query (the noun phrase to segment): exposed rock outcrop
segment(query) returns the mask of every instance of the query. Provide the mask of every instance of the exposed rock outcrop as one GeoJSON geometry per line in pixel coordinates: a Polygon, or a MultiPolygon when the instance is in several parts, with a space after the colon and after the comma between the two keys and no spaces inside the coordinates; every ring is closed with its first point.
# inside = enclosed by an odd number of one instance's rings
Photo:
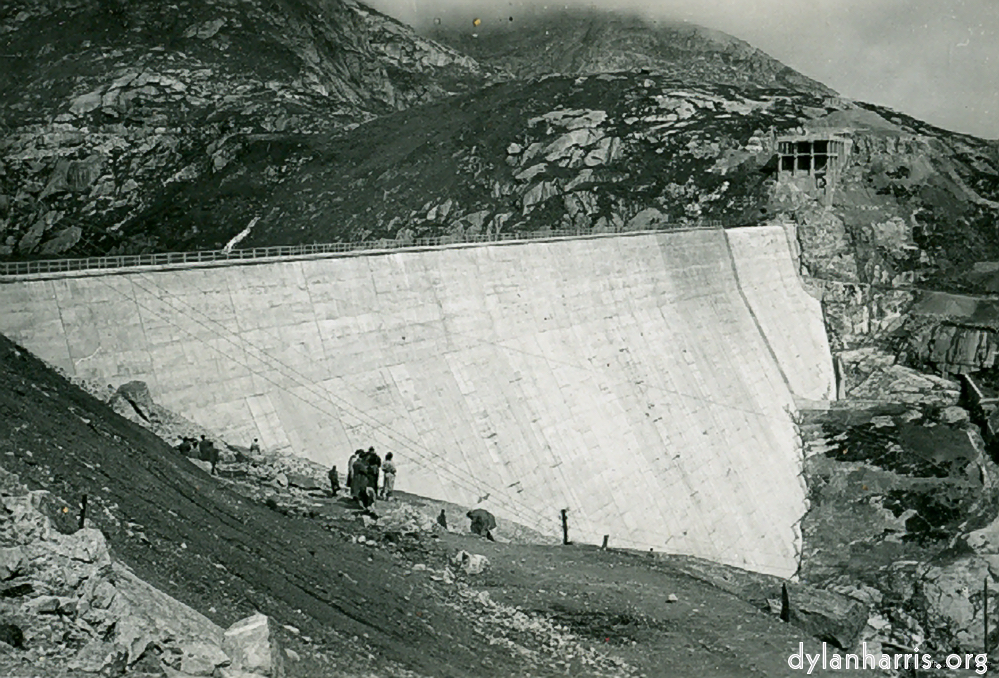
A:
{"type": "Polygon", "coordinates": [[[230,662],[221,649],[223,630],[207,618],[139,579],[128,567],[112,561],[103,533],[89,526],[64,535],[39,509],[39,498],[49,492],[28,492],[15,477],[0,468],[4,480],[0,503],[5,518],[0,524],[0,584],[4,592],[0,600],[0,613],[23,629],[23,652],[0,656],[0,674],[16,675],[21,662],[32,663],[43,655],[51,668],[62,666],[72,671],[119,675],[145,657],[192,675],[211,675],[216,668],[230,662]]]}

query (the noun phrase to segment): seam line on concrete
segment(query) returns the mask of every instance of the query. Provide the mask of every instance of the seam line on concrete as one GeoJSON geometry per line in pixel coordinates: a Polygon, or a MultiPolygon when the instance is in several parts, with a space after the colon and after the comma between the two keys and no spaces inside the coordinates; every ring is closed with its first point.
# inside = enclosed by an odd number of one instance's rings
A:
{"type": "MultiPolygon", "coordinates": [[[[146,326],[138,300],[138,296],[135,291],[136,285],[131,280],[129,286],[132,293],[132,297],[131,301],[135,304],[135,309],[136,315],[142,328],[143,336],[149,336],[146,329],[146,326]]],[[[155,386],[158,387],[160,383],[158,370],[150,350],[147,343],[146,350],[146,354],[148,358],[151,372],[155,381],[155,386]]]]}
{"type": "MultiPolygon", "coordinates": [[[[56,288],[55,281],[52,281],[52,299],[56,307],[63,336],[66,347],[66,354],[68,363],[71,367],[73,376],[76,376],[76,362],[73,357],[72,350],[67,329],[67,325],[63,317],[62,304],[60,304],[58,297],[58,291],[56,288]]],[[[100,348],[100,344],[98,344],[98,351],[100,348]]]]}
{"type": "Polygon", "coordinates": [[[761,324],[743,288],[743,284],[739,275],[730,241],[727,233],[724,233],[723,238],[725,244],[728,262],[731,268],[736,284],[736,288],[760,335],[762,340],[774,362],[783,381],[788,390],[788,394],[794,395],[794,391],[782,365],[761,324]]]}

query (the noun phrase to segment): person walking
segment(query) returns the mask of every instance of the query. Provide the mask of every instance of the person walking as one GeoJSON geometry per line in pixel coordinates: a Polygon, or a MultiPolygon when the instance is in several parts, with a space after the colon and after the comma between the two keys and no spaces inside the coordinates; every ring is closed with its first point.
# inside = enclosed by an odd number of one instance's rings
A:
{"type": "Polygon", "coordinates": [[[219,452],[212,441],[208,440],[203,433],[198,444],[199,460],[211,462],[211,475],[217,475],[216,469],[219,459],[219,452]]]}
{"type": "Polygon", "coordinates": [[[393,461],[393,453],[389,451],[386,455],[382,468],[383,476],[384,480],[382,492],[382,498],[385,500],[390,500],[394,488],[394,484],[396,476],[396,467],[393,461]]]}

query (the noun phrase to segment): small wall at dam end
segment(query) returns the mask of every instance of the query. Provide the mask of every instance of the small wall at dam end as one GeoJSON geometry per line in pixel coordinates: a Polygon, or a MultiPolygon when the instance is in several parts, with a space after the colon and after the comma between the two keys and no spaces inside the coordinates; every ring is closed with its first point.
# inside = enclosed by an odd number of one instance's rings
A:
{"type": "Polygon", "coordinates": [[[399,469],[397,488],[492,511],[553,535],[560,534],[559,510],[567,508],[573,541],[598,543],[606,533],[614,546],[692,554],[757,571],[788,576],[796,571],[800,537],[796,526],[805,510],[800,448],[791,417],[795,398],[832,399],[836,387],[820,307],[800,286],[781,227],[755,228],[642,234],[183,269],[119,273],[0,283],[0,331],[71,375],[114,384],[143,379],[156,401],[237,442],[253,440],[344,470],[349,453],[362,445],[395,452],[399,469]]]}

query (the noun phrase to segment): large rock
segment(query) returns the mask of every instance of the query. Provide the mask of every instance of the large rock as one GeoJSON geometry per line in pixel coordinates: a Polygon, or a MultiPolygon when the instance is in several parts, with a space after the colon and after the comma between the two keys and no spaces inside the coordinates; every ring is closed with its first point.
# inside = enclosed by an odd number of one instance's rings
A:
{"type": "Polygon", "coordinates": [[[82,237],[82,228],[74,225],[62,229],[39,247],[38,253],[42,255],[49,255],[60,254],[69,250],[77,244],[82,237]]]}
{"type": "Polygon", "coordinates": [[[181,645],[182,655],[179,669],[184,673],[195,676],[211,676],[216,673],[216,669],[229,663],[229,658],[219,646],[211,643],[198,641],[190,641],[181,645]]]}
{"type": "Polygon", "coordinates": [[[268,617],[259,613],[235,623],[224,632],[222,647],[231,660],[230,670],[257,673],[270,678],[281,678],[285,675],[284,654],[276,637],[276,624],[268,617]]]}
{"type": "Polygon", "coordinates": [[[79,529],[78,509],[76,505],[68,502],[46,490],[38,490],[30,493],[32,507],[41,514],[50,520],[51,526],[61,533],[67,535],[72,534],[79,529]]]}
{"type": "Polygon", "coordinates": [[[668,217],[656,208],[648,208],[639,212],[628,221],[628,228],[631,230],[652,230],[660,227],[668,223],[668,217]]]}
{"type": "Polygon", "coordinates": [[[321,490],[324,486],[310,476],[298,473],[288,472],[286,475],[288,485],[294,487],[306,490],[321,490]]]}
{"type": "Polygon", "coordinates": [[[119,645],[94,639],[86,644],[67,665],[70,670],[109,676],[121,675],[125,672],[127,659],[127,650],[119,645]]]}
{"type": "Polygon", "coordinates": [[[113,565],[115,595],[108,611],[111,618],[121,620],[115,627],[115,642],[129,649],[129,663],[136,662],[151,642],[162,646],[173,645],[182,649],[189,664],[201,665],[216,661],[214,667],[226,662],[221,653],[206,648],[221,648],[223,630],[203,615],[138,578],[126,567],[117,563],[113,565]]]}
{"type": "Polygon", "coordinates": [[[18,546],[12,547],[0,548],[0,580],[6,580],[16,576],[20,573],[25,562],[25,555],[22,548],[18,546]]]}
{"type": "MultiPolygon", "coordinates": [[[[947,565],[929,567],[922,576],[919,588],[923,599],[926,630],[935,638],[946,641],[965,651],[980,651],[983,644],[982,597],[984,580],[988,579],[992,598],[999,590],[991,567],[990,556],[976,556],[964,557],[947,565]]],[[[996,628],[996,599],[991,599],[988,607],[992,610],[990,628],[996,628]]]]}
{"type": "Polygon", "coordinates": [[[790,601],[790,622],[798,626],[811,635],[843,649],[849,650],[856,644],[868,620],[869,612],[867,606],[857,600],[835,593],[793,583],[787,585],[790,601]]]}
{"type": "Polygon", "coordinates": [[[453,557],[452,562],[470,575],[474,575],[482,573],[489,566],[489,559],[482,555],[468,553],[467,551],[461,550],[453,557]]]}
{"type": "Polygon", "coordinates": [[[75,115],[80,116],[95,110],[101,106],[102,102],[102,95],[100,91],[95,91],[79,96],[73,100],[70,106],[70,112],[75,115]]]}

